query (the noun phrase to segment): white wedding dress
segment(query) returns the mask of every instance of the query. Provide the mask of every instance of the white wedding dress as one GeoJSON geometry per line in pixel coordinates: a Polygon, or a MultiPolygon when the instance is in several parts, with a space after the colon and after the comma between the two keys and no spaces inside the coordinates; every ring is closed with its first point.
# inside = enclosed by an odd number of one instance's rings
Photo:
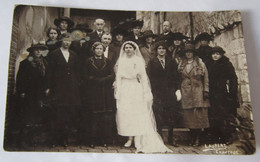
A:
{"type": "MultiPolygon", "coordinates": [[[[122,54],[120,54],[116,76],[116,82],[115,97],[117,101],[117,111],[116,118],[118,134],[124,136],[134,136],[134,140],[136,149],[136,152],[151,153],[159,153],[172,152],[172,150],[168,149],[164,144],[162,139],[157,132],[155,118],[152,109],[152,99],[153,99],[149,82],[145,69],[145,66],[143,58],[138,56],[137,54],[130,58],[126,57],[122,54]],[[140,79],[137,79],[137,73],[140,77],[140,79]]],[[[138,53],[138,46],[136,50],[138,53]]]]}

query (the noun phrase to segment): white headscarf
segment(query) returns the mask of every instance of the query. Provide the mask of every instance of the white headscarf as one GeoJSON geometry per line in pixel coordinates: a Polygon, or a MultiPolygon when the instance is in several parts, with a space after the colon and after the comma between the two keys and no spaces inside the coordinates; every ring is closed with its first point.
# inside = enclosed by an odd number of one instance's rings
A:
{"type": "Polygon", "coordinates": [[[120,94],[121,90],[120,89],[121,85],[121,81],[122,77],[129,76],[129,72],[132,74],[134,74],[134,77],[136,77],[137,81],[141,83],[143,87],[144,99],[144,100],[148,101],[152,101],[153,97],[151,91],[151,89],[150,82],[145,69],[145,61],[140,51],[138,46],[135,42],[131,41],[127,41],[122,44],[119,57],[115,66],[116,78],[114,85],[115,83],[115,99],[119,100],[120,98],[120,94]],[[135,48],[134,52],[134,56],[131,57],[131,61],[133,61],[136,66],[135,65],[133,69],[130,69],[130,71],[127,70],[124,68],[126,64],[128,64],[130,60],[127,57],[127,55],[124,49],[124,48],[126,44],[129,44],[134,46],[135,48]],[[141,76],[141,79],[139,79],[135,76],[137,76],[137,74],[141,76]]]}

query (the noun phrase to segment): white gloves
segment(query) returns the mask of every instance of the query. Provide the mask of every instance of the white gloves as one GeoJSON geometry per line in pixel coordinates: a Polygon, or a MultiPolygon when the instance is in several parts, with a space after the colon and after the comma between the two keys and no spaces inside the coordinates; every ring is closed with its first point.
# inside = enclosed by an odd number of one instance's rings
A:
{"type": "Polygon", "coordinates": [[[178,101],[180,101],[182,97],[181,94],[180,90],[178,89],[175,93],[177,100],[178,101]]]}

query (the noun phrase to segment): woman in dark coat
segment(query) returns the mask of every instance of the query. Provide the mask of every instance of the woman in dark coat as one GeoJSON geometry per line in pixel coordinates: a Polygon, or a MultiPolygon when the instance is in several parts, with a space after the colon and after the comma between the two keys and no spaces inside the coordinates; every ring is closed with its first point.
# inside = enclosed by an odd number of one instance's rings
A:
{"type": "Polygon", "coordinates": [[[169,134],[168,135],[168,143],[177,146],[175,138],[173,142],[173,130],[174,120],[176,112],[177,104],[176,95],[180,101],[180,87],[179,78],[177,70],[177,65],[171,58],[166,56],[167,47],[166,43],[163,41],[155,43],[155,52],[157,56],[151,59],[148,64],[147,69],[148,75],[150,79],[152,91],[154,97],[153,106],[153,110],[154,112],[158,130],[161,135],[162,131],[162,128],[166,126],[168,129],[169,134]]]}
{"type": "Polygon", "coordinates": [[[62,39],[65,35],[66,37],[67,32],[68,34],[70,30],[74,25],[74,23],[72,19],[68,17],[64,16],[62,16],[60,17],[55,19],[54,22],[54,23],[60,31],[61,35],[61,37],[62,39]]]}
{"type": "Polygon", "coordinates": [[[237,77],[234,68],[232,64],[226,56],[224,56],[225,51],[221,47],[217,46],[212,48],[211,53],[211,58],[206,64],[208,69],[209,75],[209,83],[210,97],[211,107],[209,110],[210,129],[210,133],[214,136],[217,141],[218,142],[230,144],[232,141],[232,133],[234,133],[235,129],[234,127],[230,126],[229,121],[236,116],[237,112],[236,110],[239,106],[237,94],[237,90],[238,84],[237,77]]]}
{"type": "Polygon", "coordinates": [[[210,54],[212,48],[213,47],[209,46],[210,41],[214,40],[213,39],[212,36],[205,32],[204,32],[200,34],[195,38],[195,41],[200,45],[198,49],[197,48],[198,57],[201,58],[204,63],[208,61],[210,58],[211,57],[210,54]]]}
{"type": "Polygon", "coordinates": [[[131,29],[131,31],[126,39],[128,41],[132,41],[138,44],[139,46],[142,42],[142,34],[141,30],[143,26],[144,21],[142,20],[143,21],[139,20],[133,20],[130,25],[131,29]]]}
{"type": "Polygon", "coordinates": [[[108,55],[108,57],[111,61],[112,62],[112,66],[114,66],[116,63],[119,57],[121,47],[125,40],[126,34],[127,36],[127,31],[122,28],[118,28],[120,27],[116,28],[112,31],[113,38],[112,41],[110,45],[110,49],[111,49],[114,51],[110,53],[113,55],[108,55]]]}
{"type": "MultiPolygon", "coordinates": [[[[85,66],[82,69],[82,91],[83,89],[82,95],[83,107],[85,113],[89,113],[90,123],[85,123],[85,126],[90,125],[90,139],[90,146],[93,147],[97,145],[107,146],[107,144],[113,144],[113,139],[116,135],[115,114],[115,100],[113,96],[112,84],[114,80],[114,75],[113,68],[109,59],[105,58],[103,54],[105,50],[105,48],[101,42],[95,42],[92,47],[92,52],[93,50],[94,55],[85,62],[85,66]]],[[[84,138],[88,138],[87,136],[84,138]]]]}
{"type": "Polygon", "coordinates": [[[208,113],[208,107],[210,107],[209,100],[208,101],[209,93],[209,85],[207,68],[206,67],[202,60],[195,55],[196,53],[195,48],[193,44],[189,43],[185,45],[184,51],[185,55],[184,57],[178,66],[178,70],[181,76],[181,87],[182,101],[181,101],[183,112],[183,116],[184,126],[190,129],[191,133],[191,144],[194,146],[200,146],[200,140],[201,128],[209,128],[208,113]]]}
{"type": "Polygon", "coordinates": [[[173,33],[171,38],[170,39],[171,43],[172,41],[172,45],[168,48],[169,50],[169,54],[172,59],[173,59],[178,65],[181,60],[181,57],[183,57],[183,53],[182,51],[184,47],[184,43],[183,41],[184,39],[188,39],[188,37],[184,36],[182,33],[178,32],[174,33],[173,33]]]}
{"type": "Polygon", "coordinates": [[[59,145],[68,146],[68,141],[69,135],[73,134],[77,130],[78,110],[77,110],[81,103],[80,99],[79,88],[79,63],[77,55],[73,51],[69,50],[71,42],[70,34],[69,36],[68,34],[62,38],[61,48],[59,48],[50,53],[48,57],[48,67],[46,79],[46,89],[45,93],[49,96],[53,104],[53,130],[55,141],[52,145],[59,145]]]}
{"type": "Polygon", "coordinates": [[[22,136],[21,142],[26,145],[22,146],[23,147],[35,145],[34,137],[39,135],[40,131],[43,127],[44,121],[43,123],[44,117],[43,103],[44,95],[44,87],[43,85],[46,74],[47,62],[42,56],[42,50],[46,50],[48,48],[42,44],[32,44],[32,46],[26,50],[30,53],[28,57],[20,63],[19,70],[17,74],[16,88],[17,92],[19,107],[21,114],[21,138],[22,136]]]}

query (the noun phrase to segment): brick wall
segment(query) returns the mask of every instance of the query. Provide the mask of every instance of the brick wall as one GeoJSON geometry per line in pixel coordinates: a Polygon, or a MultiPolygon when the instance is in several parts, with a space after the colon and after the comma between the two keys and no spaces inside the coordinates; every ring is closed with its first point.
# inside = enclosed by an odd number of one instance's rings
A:
{"type": "Polygon", "coordinates": [[[15,80],[16,76],[19,66],[20,61],[21,61],[27,57],[28,53],[26,50],[30,46],[33,39],[38,40],[42,39],[46,39],[46,31],[49,26],[54,26],[53,23],[54,19],[58,16],[58,12],[57,8],[36,7],[19,5],[15,8],[13,17],[12,36],[10,47],[9,63],[8,88],[7,94],[6,117],[6,126],[9,122],[9,117],[12,113],[14,104],[13,100],[15,99],[13,94],[15,93],[15,80]]]}

